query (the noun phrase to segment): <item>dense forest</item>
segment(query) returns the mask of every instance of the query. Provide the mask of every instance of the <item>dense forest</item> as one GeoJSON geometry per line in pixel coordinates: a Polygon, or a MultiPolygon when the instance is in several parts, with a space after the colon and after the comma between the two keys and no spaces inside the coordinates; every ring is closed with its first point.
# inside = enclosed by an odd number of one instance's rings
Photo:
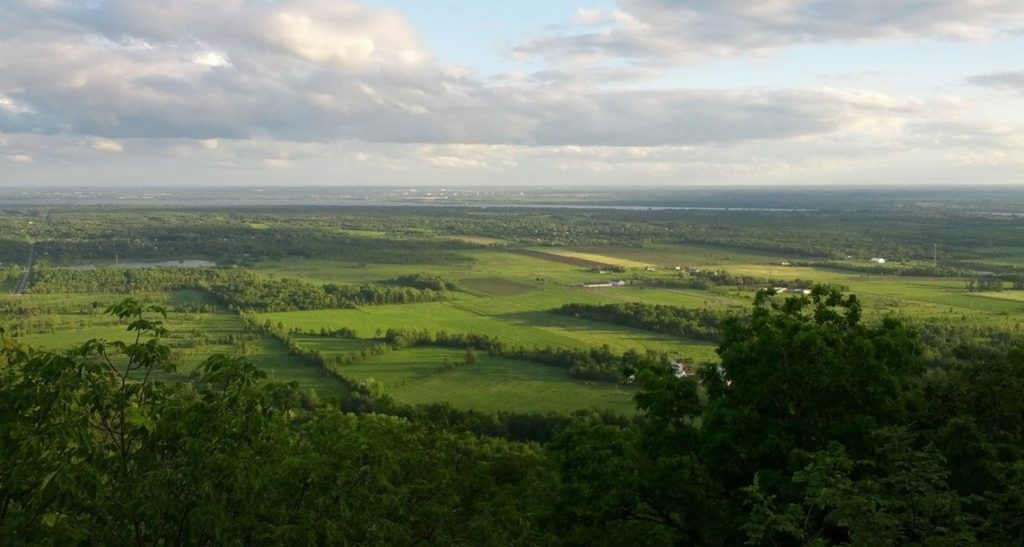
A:
{"type": "Polygon", "coordinates": [[[31,350],[4,339],[0,368],[0,543],[97,544],[107,545],[344,544],[713,545],[963,544],[1021,545],[1024,528],[1024,349],[1018,341],[1001,350],[978,353],[959,347],[957,360],[937,369],[927,367],[918,331],[896,319],[864,325],[857,297],[818,287],[811,295],[785,298],[760,292],[748,317],[721,321],[720,365],[703,368],[697,377],[676,378],[663,362],[638,360],[634,371],[640,417],[624,423],[584,414],[553,421],[542,441],[522,442],[460,427],[457,415],[437,408],[394,416],[318,400],[290,385],[270,383],[242,357],[212,356],[191,383],[154,382],[151,371],[171,368],[160,308],[147,308],[129,300],[108,310],[139,335],[137,343],[91,342],[63,353],[31,350]]]}
{"type": "MultiPolygon", "coordinates": [[[[810,258],[844,268],[847,259],[866,260],[874,256],[905,263],[898,271],[913,273],[971,270],[973,257],[1018,246],[1024,218],[939,207],[839,211],[671,210],[471,209],[467,211],[440,207],[371,207],[323,209],[307,207],[292,210],[244,209],[214,210],[202,213],[155,209],[119,210],[114,223],[106,212],[74,210],[5,211],[0,217],[0,262],[21,263],[34,241],[41,261],[62,264],[128,257],[143,259],[175,256],[210,259],[225,264],[245,264],[259,259],[326,258],[355,262],[414,264],[459,263],[469,260],[455,251],[475,246],[452,238],[487,235],[509,245],[616,245],[640,247],[652,243],[691,243],[792,254],[792,259],[810,258]]],[[[893,267],[856,266],[888,273],[893,267]]],[[[1006,275],[1021,274],[1017,267],[1005,267],[1006,275]]]]}
{"type": "Polygon", "coordinates": [[[76,270],[60,268],[41,268],[34,272],[28,292],[44,294],[77,293],[110,293],[131,294],[137,292],[154,292],[181,289],[199,289],[207,291],[231,309],[263,312],[346,308],[367,305],[437,301],[448,298],[447,291],[452,283],[421,276],[404,276],[387,285],[358,285],[316,284],[291,278],[267,279],[245,270],[228,268],[155,268],[133,269],[103,268],[76,270]]]}

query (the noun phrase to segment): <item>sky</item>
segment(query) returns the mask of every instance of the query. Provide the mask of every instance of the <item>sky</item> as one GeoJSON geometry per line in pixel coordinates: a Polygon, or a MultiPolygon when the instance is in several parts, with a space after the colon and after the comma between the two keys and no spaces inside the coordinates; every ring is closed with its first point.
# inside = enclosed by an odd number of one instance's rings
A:
{"type": "Polygon", "coordinates": [[[508,186],[955,185],[1024,184],[1024,2],[1017,0],[434,0],[0,0],[0,186],[166,186],[171,185],[508,186]]]}

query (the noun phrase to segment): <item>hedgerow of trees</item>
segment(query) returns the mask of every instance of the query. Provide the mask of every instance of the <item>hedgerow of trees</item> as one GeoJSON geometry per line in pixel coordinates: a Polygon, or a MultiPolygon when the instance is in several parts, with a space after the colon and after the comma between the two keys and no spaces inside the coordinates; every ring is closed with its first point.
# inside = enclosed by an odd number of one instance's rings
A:
{"type": "Polygon", "coordinates": [[[650,304],[634,302],[605,305],[572,303],[555,309],[553,313],[591,320],[613,323],[651,331],[667,333],[699,340],[716,341],[721,338],[721,326],[724,320],[730,317],[730,313],[708,308],[693,309],[676,306],[650,304]]]}
{"type": "Polygon", "coordinates": [[[132,294],[138,292],[158,292],[180,289],[199,289],[209,292],[224,305],[236,310],[250,310],[262,312],[348,308],[369,305],[438,301],[449,298],[448,290],[422,289],[409,286],[315,284],[292,278],[270,279],[264,278],[245,270],[230,268],[156,268],[134,269],[101,268],[85,270],[76,270],[61,268],[40,268],[34,275],[29,292],[46,294],[79,292],[132,294]]]}

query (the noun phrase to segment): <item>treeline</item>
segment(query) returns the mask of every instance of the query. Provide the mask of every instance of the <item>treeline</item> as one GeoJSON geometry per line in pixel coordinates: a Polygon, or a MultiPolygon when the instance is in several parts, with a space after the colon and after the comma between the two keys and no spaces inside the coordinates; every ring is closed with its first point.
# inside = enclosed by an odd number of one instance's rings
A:
{"type": "Polygon", "coordinates": [[[341,285],[331,284],[319,285],[293,279],[278,279],[270,280],[252,276],[246,281],[227,284],[218,283],[210,286],[209,290],[233,308],[264,312],[351,308],[368,305],[399,304],[446,300],[450,296],[444,291],[403,287],[364,285],[341,285]]]}
{"type": "Polygon", "coordinates": [[[536,362],[564,369],[575,378],[608,382],[623,382],[632,371],[645,366],[662,366],[667,369],[671,360],[667,354],[654,352],[641,353],[631,349],[622,354],[615,354],[608,345],[589,349],[547,348],[530,348],[519,346],[510,346],[493,336],[468,333],[449,333],[445,331],[433,332],[426,329],[389,329],[385,334],[384,340],[396,348],[432,346],[479,350],[509,358],[536,362]]]}
{"type": "Polygon", "coordinates": [[[403,275],[391,280],[392,284],[427,290],[442,291],[455,291],[461,288],[458,282],[441,276],[422,273],[415,273],[413,274],[403,275]]]}
{"type": "Polygon", "coordinates": [[[40,266],[34,269],[27,292],[41,294],[89,293],[100,294],[131,294],[137,292],[162,292],[172,290],[198,288],[205,289],[217,284],[244,283],[254,279],[255,275],[239,269],[213,268],[158,268],[130,269],[110,268],[72,269],[40,266]]]}
{"type": "Polygon", "coordinates": [[[684,288],[710,291],[719,286],[733,287],[756,290],[778,287],[784,287],[788,289],[809,289],[816,285],[813,280],[770,278],[729,273],[724,271],[689,268],[673,276],[637,276],[629,280],[631,284],[651,287],[668,288],[684,288]]]}
{"type": "Polygon", "coordinates": [[[869,274],[920,277],[959,277],[980,279],[999,280],[1012,284],[1017,288],[1024,287],[1024,270],[1018,266],[1002,264],[992,264],[962,261],[949,261],[943,264],[935,264],[927,262],[919,262],[898,263],[888,262],[881,264],[832,260],[833,261],[793,262],[793,265],[822,268],[830,268],[869,274]]]}
{"type": "Polygon", "coordinates": [[[181,289],[201,289],[213,295],[221,304],[235,310],[249,310],[268,312],[347,308],[369,305],[394,304],[437,301],[449,298],[447,291],[397,286],[316,284],[292,278],[268,279],[244,270],[232,268],[163,268],[129,269],[103,268],[80,270],[57,268],[40,268],[34,272],[29,292],[50,294],[61,293],[106,293],[129,294],[140,292],[159,292],[181,289]]]}
{"type": "Polygon", "coordinates": [[[731,315],[727,312],[705,308],[690,309],[677,306],[650,304],[635,302],[598,305],[594,304],[566,304],[552,311],[555,313],[584,319],[612,323],[647,330],[707,341],[718,341],[721,337],[721,324],[731,315]]]}
{"type": "Polygon", "coordinates": [[[974,270],[946,264],[940,265],[922,262],[896,263],[890,261],[883,264],[859,262],[853,262],[846,260],[827,260],[829,261],[794,262],[794,266],[804,266],[818,268],[828,268],[867,274],[880,275],[929,277],[961,277],[974,274],[974,270]]]}
{"type": "Polygon", "coordinates": [[[339,221],[343,221],[336,211],[294,213],[279,211],[269,213],[239,210],[197,212],[193,210],[166,211],[148,210],[89,211],[80,210],[48,211],[45,215],[26,212],[24,216],[0,217],[0,261],[20,263],[27,259],[30,239],[35,241],[38,259],[64,264],[97,260],[110,260],[117,256],[139,260],[202,258],[214,260],[221,264],[243,264],[263,260],[286,260],[296,258],[330,259],[354,263],[368,262],[403,264],[464,264],[473,261],[456,251],[473,247],[463,242],[409,237],[368,237],[338,229],[339,221]]]}
{"type": "MultiPolygon", "coordinates": [[[[969,292],[999,292],[1004,290],[1005,283],[1003,278],[995,276],[979,276],[967,279],[965,283],[966,287],[969,292]]],[[[1015,279],[1011,282],[1013,290],[1020,290],[1024,289],[1024,279],[1015,279]]]]}
{"type": "Polygon", "coordinates": [[[0,218],[0,262],[21,264],[27,257],[30,239],[36,241],[40,259],[62,263],[112,259],[116,255],[138,259],[208,258],[224,265],[305,257],[345,261],[411,264],[465,264],[472,260],[458,251],[476,247],[470,243],[425,236],[489,236],[515,245],[588,246],[614,245],[640,247],[649,243],[686,243],[787,254],[798,260],[810,257],[841,261],[850,256],[865,261],[876,255],[898,262],[930,262],[938,243],[940,264],[976,259],[987,251],[1006,253],[1019,246],[1021,218],[961,213],[951,206],[938,210],[926,208],[876,207],[861,211],[676,210],[591,210],[491,209],[483,211],[436,207],[299,208],[288,210],[215,209],[202,214],[185,210],[81,210],[17,211],[0,218]]]}
{"type": "MultiPolygon", "coordinates": [[[[420,215],[419,226],[430,226],[440,233],[489,236],[515,245],[600,246],[612,245],[641,247],[649,243],[674,243],[707,245],[744,250],[759,250],[788,255],[795,259],[810,257],[841,260],[850,255],[866,261],[876,255],[895,261],[932,260],[935,243],[939,244],[940,260],[977,256],[980,248],[1017,248],[1022,220],[962,215],[954,211],[910,211],[903,209],[856,211],[661,210],[584,210],[548,212],[521,209],[495,210],[467,216],[455,210],[439,210],[428,216],[420,211],[406,210],[405,224],[418,222],[411,216],[420,215]]],[[[395,219],[377,218],[378,225],[395,224],[395,219]]]]}
{"type": "Polygon", "coordinates": [[[971,321],[965,316],[959,321],[921,321],[912,325],[921,340],[924,358],[929,367],[939,369],[947,367],[966,366],[977,360],[997,360],[1011,351],[1024,340],[1024,326],[1021,319],[1016,321],[1012,327],[994,326],[981,324],[971,321]]]}

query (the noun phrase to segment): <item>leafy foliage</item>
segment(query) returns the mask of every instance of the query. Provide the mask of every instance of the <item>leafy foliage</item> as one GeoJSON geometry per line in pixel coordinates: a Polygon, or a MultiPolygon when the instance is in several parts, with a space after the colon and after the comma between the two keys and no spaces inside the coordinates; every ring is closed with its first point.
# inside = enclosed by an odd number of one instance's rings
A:
{"type": "MultiPolygon", "coordinates": [[[[209,357],[191,383],[165,384],[152,380],[152,371],[170,368],[161,309],[129,300],[108,309],[135,335],[133,343],[93,341],[67,352],[38,352],[4,339],[0,368],[0,542],[105,545],[335,544],[784,545],[1020,545],[1024,532],[1024,416],[1024,349],[964,356],[940,369],[928,369],[915,330],[894,319],[863,325],[858,298],[819,286],[810,295],[785,299],[761,292],[749,317],[722,322],[721,364],[680,379],[659,359],[633,361],[641,416],[633,421],[583,414],[552,420],[536,417],[493,419],[440,407],[409,409],[368,407],[353,415],[284,384],[267,383],[258,369],[238,356],[209,357]],[[544,441],[544,445],[510,441],[491,434],[544,441]]],[[[392,342],[448,344],[485,351],[494,340],[395,331],[392,342]]]]}
{"type": "Polygon", "coordinates": [[[193,384],[164,384],[148,381],[150,371],[167,365],[166,349],[159,344],[161,321],[147,317],[160,311],[128,301],[112,309],[140,339],[136,343],[120,345],[95,341],[66,353],[43,353],[7,345],[2,354],[0,393],[0,543],[139,545],[178,544],[410,544],[420,542],[475,544],[545,544],[545,534],[527,518],[546,494],[541,486],[552,477],[535,448],[425,428],[394,417],[345,415],[333,407],[318,407],[293,386],[263,383],[261,371],[237,356],[210,357],[193,384]]]}

